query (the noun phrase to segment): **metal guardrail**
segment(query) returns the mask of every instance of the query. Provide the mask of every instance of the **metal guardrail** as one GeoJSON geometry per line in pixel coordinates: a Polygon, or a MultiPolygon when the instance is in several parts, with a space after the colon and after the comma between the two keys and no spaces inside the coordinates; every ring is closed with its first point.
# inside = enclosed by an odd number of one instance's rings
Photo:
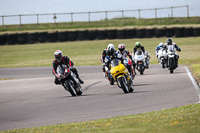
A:
{"type": "Polygon", "coordinates": [[[2,21],[2,25],[6,25],[5,20],[7,18],[14,17],[18,17],[19,21],[19,25],[25,24],[26,23],[22,23],[22,17],[31,16],[35,16],[36,18],[36,23],[32,23],[35,24],[40,24],[40,17],[43,16],[52,16],[53,22],[56,23],[57,23],[56,20],[58,17],[56,16],[63,15],[69,15],[71,16],[71,20],[67,22],[71,22],[71,23],[75,22],[74,19],[74,15],[79,14],[86,14],[88,17],[88,22],[91,22],[91,14],[97,14],[101,13],[105,14],[105,16],[104,20],[108,20],[108,14],[111,13],[117,13],[122,14],[117,17],[120,17],[122,19],[126,18],[125,17],[124,13],[127,12],[138,12],[138,19],[141,19],[141,12],[144,11],[154,11],[154,17],[151,18],[158,18],[158,16],[157,14],[159,10],[163,10],[168,9],[170,10],[170,16],[167,16],[173,18],[174,14],[174,9],[177,8],[186,8],[186,10],[187,14],[185,16],[189,18],[189,6],[187,5],[184,6],[176,6],[172,7],[158,8],[140,9],[132,10],[122,10],[108,11],[104,11],[88,12],[79,12],[63,13],[56,13],[40,14],[28,14],[12,15],[6,15],[0,16],[2,21]]]}

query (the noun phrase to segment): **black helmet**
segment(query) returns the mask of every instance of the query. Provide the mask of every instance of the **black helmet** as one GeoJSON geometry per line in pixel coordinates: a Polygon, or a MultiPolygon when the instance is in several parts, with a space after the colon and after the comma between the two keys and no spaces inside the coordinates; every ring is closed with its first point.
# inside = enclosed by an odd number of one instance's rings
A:
{"type": "Polygon", "coordinates": [[[115,49],[111,47],[108,49],[107,50],[107,55],[109,56],[114,55],[115,51],[115,49]]]}
{"type": "Polygon", "coordinates": [[[172,45],[172,39],[168,38],[170,39],[167,39],[166,41],[168,45],[172,45]]]}

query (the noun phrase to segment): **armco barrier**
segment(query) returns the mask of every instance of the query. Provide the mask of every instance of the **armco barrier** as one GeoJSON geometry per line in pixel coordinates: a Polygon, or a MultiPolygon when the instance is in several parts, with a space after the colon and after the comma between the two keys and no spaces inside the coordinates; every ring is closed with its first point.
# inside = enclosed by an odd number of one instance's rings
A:
{"type": "Polygon", "coordinates": [[[5,33],[1,34],[0,35],[0,45],[3,45],[7,43],[7,34],[5,33]]]}
{"type": "Polygon", "coordinates": [[[27,34],[28,44],[33,44],[38,42],[38,33],[36,32],[31,32],[27,34]]]}
{"type": "Polygon", "coordinates": [[[51,42],[57,42],[58,40],[58,35],[57,31],[52,31],[54,32],[48,32],[48,41],[51,42]]]}
{"type": "Polygon", "coordinates": [[[66,31],[59,31],[58,34],[58,41],[60,42],[64,42],[69,40],[68,37],[68,32],[66,31]]]}
{"type": "Polygon", "coordinates": [[[157,28],[156,31],[156,35],[154,36],[159,37],[164,37],[166,33],[166,29],[164,28],[157,28]]]}
{"type": "Polygon", "coordinates": [[[7,40],[8,44],[17,44],[18,42],[18,40],[17,33],[9,33],[7,36],[7,40]]]}
{"type": "Polygon", "coordinates": [[[180,27],[176,27],[178,28],[175,28],[175,37],[184,37],[185,35],[184,34],[185,28],[180,27]]]}
{"type": "Polygon", "coordinates": [[[175,29],[173,28],[166,28],[165,31],[165,36],[168,37],[173,37],[175,33],[175,29]]]}
{"type": "Polygon", "coordinates": [[[107,30],[105,29],[101,30],[103,29],[99,30],[98,31],[98,39],[100,40],[107,39],[107,30]]]}
{"type": "Polygon", "coordinates": [[[26,44],[28,42],[27,33],[18,33],[18,43],[21,44],[26,44]]]}
{"type": "Polygon", "coordinates": [[[136,29],[136,38],[145,38],[146,34],[146,30],[144,29],[136,29]]]}
{"type": "Polygon", "coordinates": [[[126,29],[126,38],[129,39],[137,37],[136,36],[136,30],[134,29],[126,29]]]}
{"type": "Polygon", "coordinates": [[[117,39],[126,39],[126,29],[118,29],[117,32],[117,39]]]}
{"type": "Polygon", "coordinates": [[[194,27],[193,30],[193,36],[200,36],[200,27],[194,27]]]}
{"type": "Polygon", "coordinates": [[[21,33],[1,33],[0,36],[0,45],[11,44],[28,44],[50,42],[58,42],[56,41],[63,42],[67,41],[86,40],[92,40],[99,39],[97,40],[110,39],[121,39],[142,38],[163,37],[185,37],[200,36],[200,27],[190,27],[186,26],[188,27],[168,27],[148,28],[147,29],[143,28],[137,29],[133,28],[117,29],[102,29],[96,30],[98,29],[91,30],[87,30],[71,31],[73,30],[67,31],[48,31],[50,32],[44,31],[37,32],[21,33]]]}
{"type": "Polygon", "coordinates": [[[93,40],[97,39],[98,35],[98,30],[89,30],[88,32],[88,36],[89,40],[93,40]]]}
{"type": "Polygon", "coordinates": [[[193,36],[193,28],[191,27],[187,27],[186,29],[185,27],[184,34],[185,37],[189,37],[193,36]]]}
{"type": "Polygon", "coordinates": [[[41,43],[43,43],[47,41],[48,37],[48,32],[38,32],[38,41],[41,43]]]}
{"type": "Polygon", "coordinates": [[[78,32],[76,31],[69,31],[68,34],[69,41],[74,41],[78,39],[78,32]]]}
{"type": "Polygon", "coordinates": [[[88,40],[88,31],[86,30],[81,30],[79,31],[78,32],[78,40],[82,40],[80,41],[84,40],[88,40]]]}
{"type": "Polygon", "coordinates": [[[151,38],[155,36],[156,29],[155,28],[149,29],[151,28],[147,29],[146,30],[146,36],[144,37],[148,38],[151,38]]]}

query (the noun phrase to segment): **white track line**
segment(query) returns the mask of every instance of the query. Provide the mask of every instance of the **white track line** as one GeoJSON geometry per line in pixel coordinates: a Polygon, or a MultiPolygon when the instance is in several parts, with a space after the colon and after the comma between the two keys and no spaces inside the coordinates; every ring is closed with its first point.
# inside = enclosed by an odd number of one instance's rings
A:
{"type": "Polygon", "coordinates": [[[200,103],[200,91],[199,87],[197,83],[194,79],[187,66],[185,66],[185,68],[191,81],[192,82],[197,93],[199,97],[199,102],[197,103],[200,103]]]}

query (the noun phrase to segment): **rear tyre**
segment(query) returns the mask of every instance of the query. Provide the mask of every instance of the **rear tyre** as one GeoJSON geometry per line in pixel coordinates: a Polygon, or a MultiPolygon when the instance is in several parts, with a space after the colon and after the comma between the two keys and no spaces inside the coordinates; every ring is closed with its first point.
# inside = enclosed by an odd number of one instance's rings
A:
{"type": "Polygon", "coordinates": [[[118,80],[122,89],[123,89],[124,93],[129,93],[128,86],[126,85],[124,77],[120,77],[118,80]]]}

